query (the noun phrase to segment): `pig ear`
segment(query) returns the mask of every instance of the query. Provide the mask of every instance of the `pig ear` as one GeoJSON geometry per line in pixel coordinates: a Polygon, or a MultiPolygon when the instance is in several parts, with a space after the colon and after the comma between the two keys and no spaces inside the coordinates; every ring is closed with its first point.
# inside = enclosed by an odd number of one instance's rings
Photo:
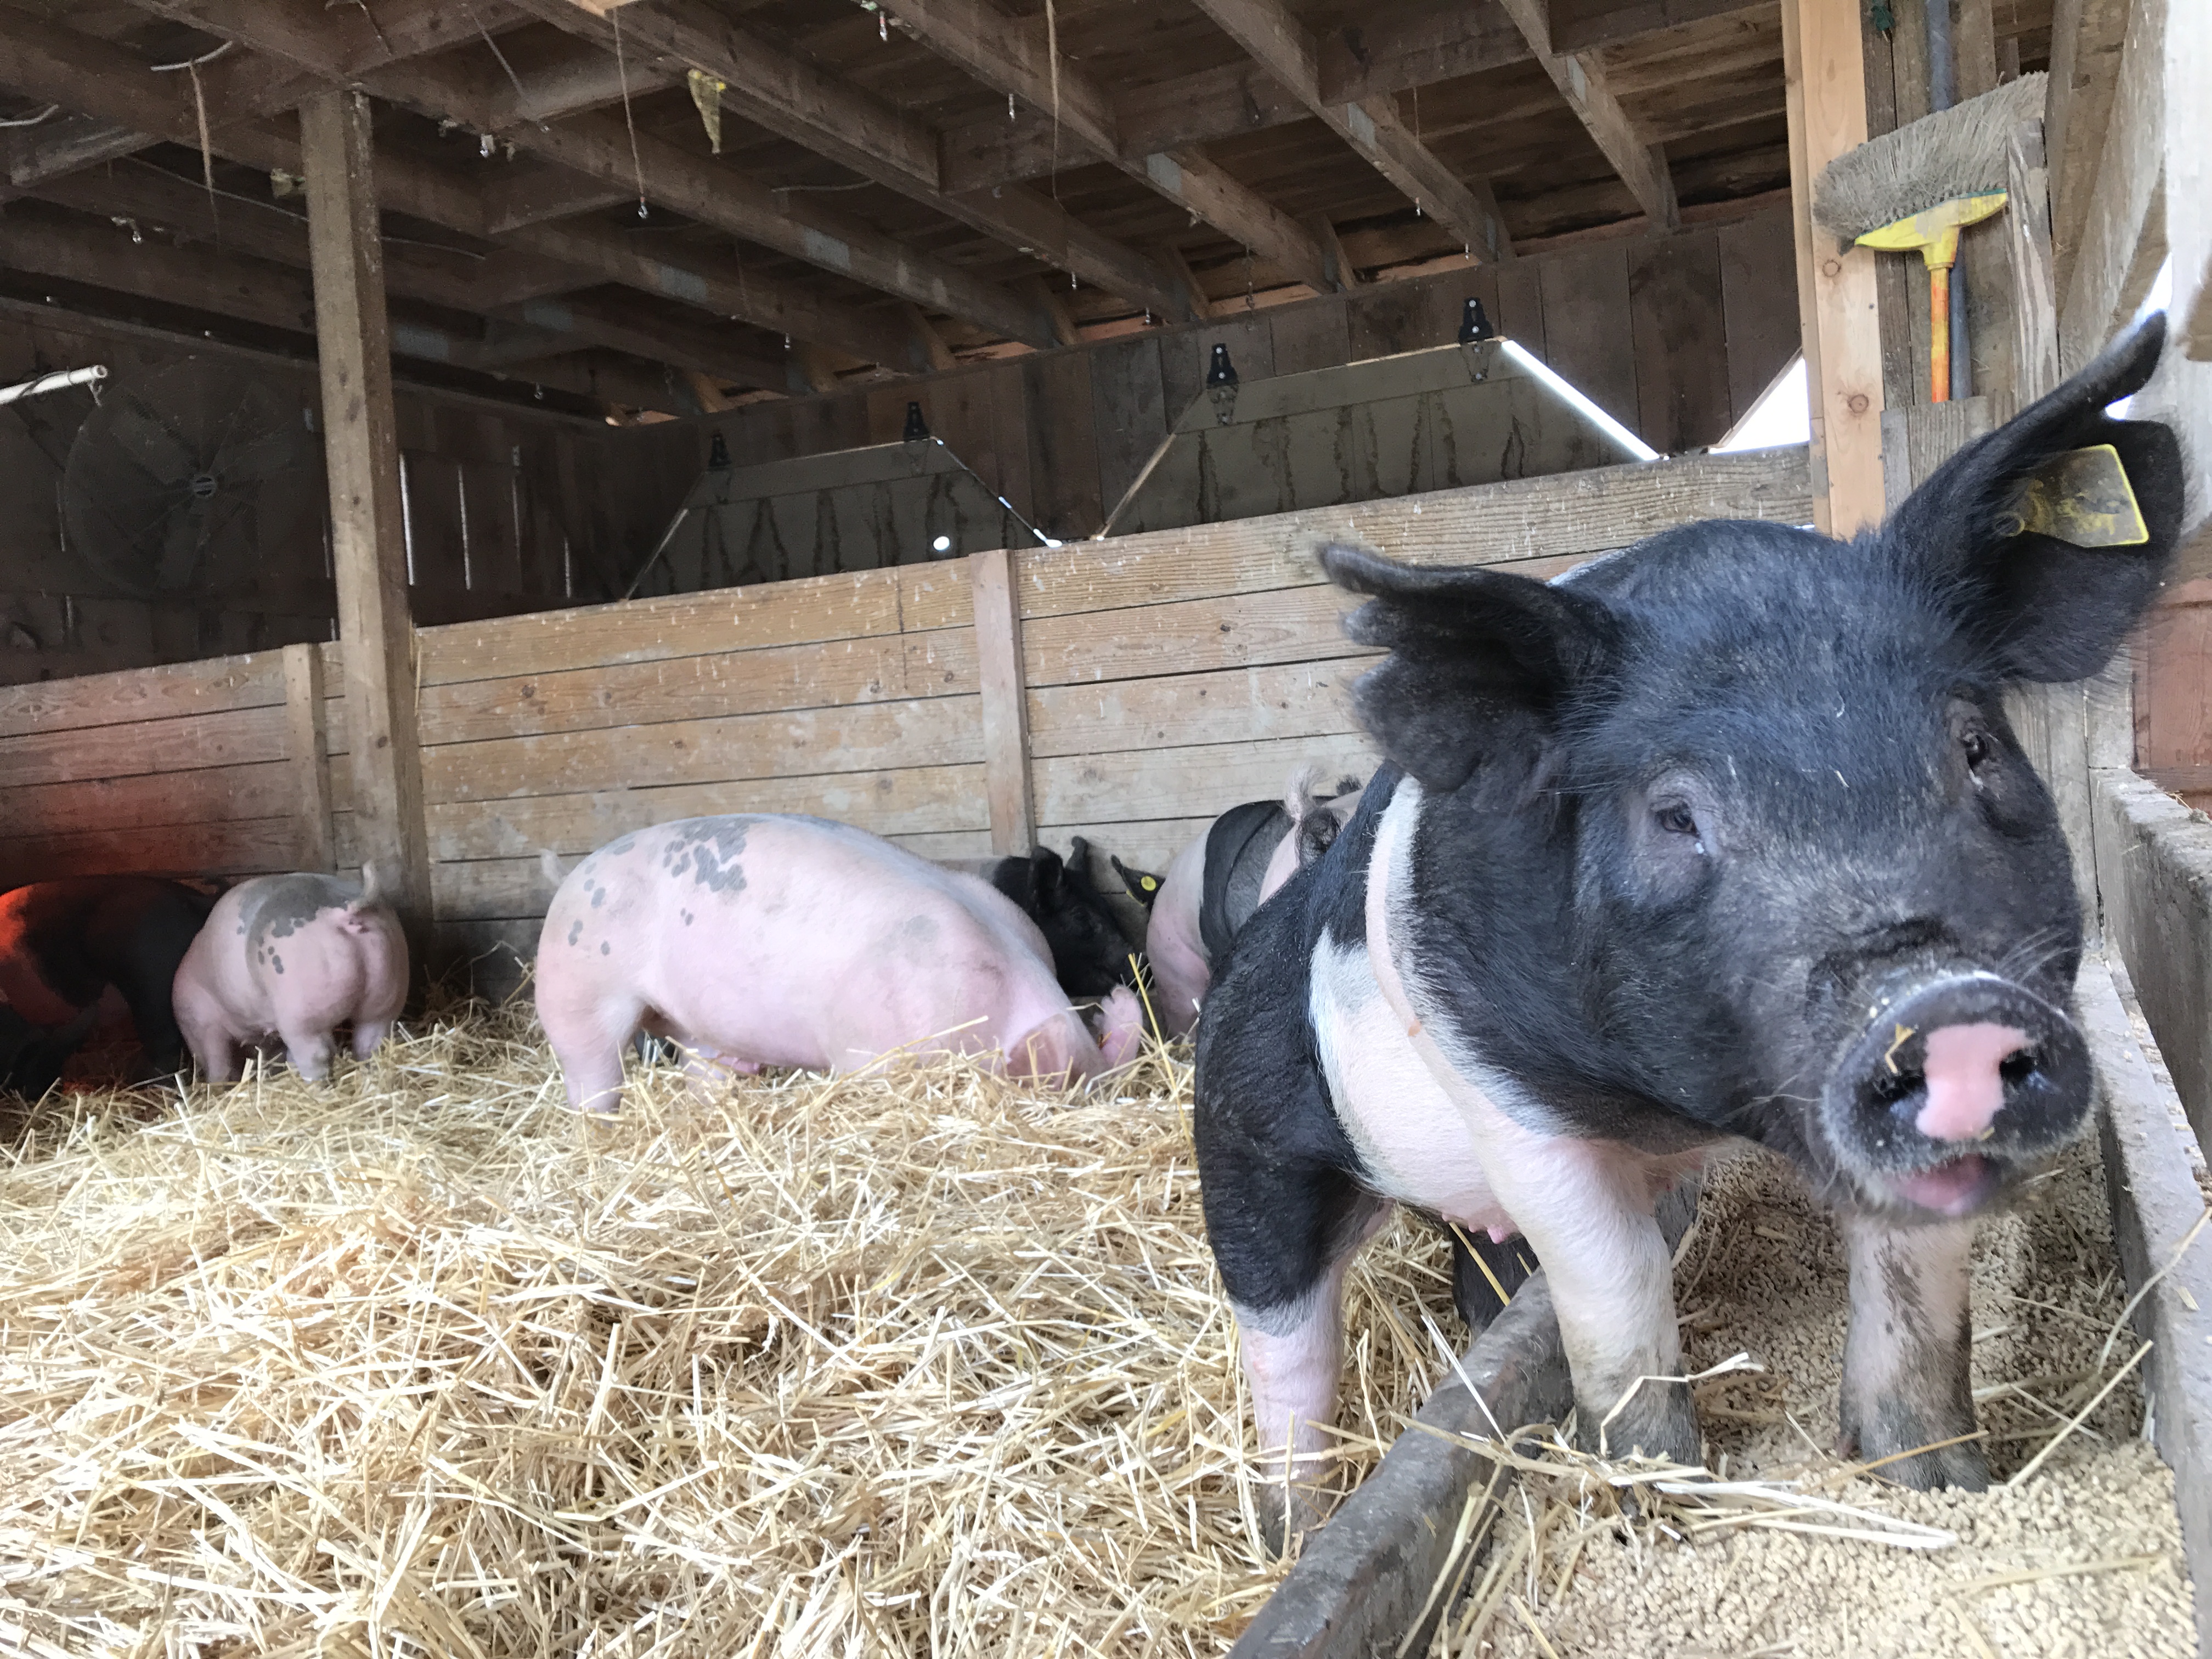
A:
{"type": "Polygon", "coordinates": [[[1064,872],[1063,862],[1057,854],[1047,848],[1033,848],[1030,860],[1031,886],[1040,899],[1048,902],[1055,901],[1059,896],[1064,872]]]}
{"type": "Polygon", "coordinates": [[[2155,595],[2178,540],[2184,512],[2184,469],[2176,434],[2161,422],[2112,419],[2105,406],[2142,388],[2158,362],[2166,327],[2161,313],[2114,344],[2081,372],[1998,429],[1959,451],[1903,504],[1881,532],[1907,567],[1934,570],[1953,586],[1954,605],[2003,677],[2039,682],[2081,679],[2102,669],[2155,595]],[[2126,476],[2118,486],[2106,457],[2093,452],[2110,445],[2126,476]],[[2141,526],[2130,522],[2129,495],[2141,526]]]}
{"type": "Polygon", "coordinates": [[[1492,753],[1549,724],[1563,696],[1611,659],[1617,634],[1613,617],[1601,604],[1568,589],[1482,568],[1411,568],[1358,548],[1333,544],[1321,550],[1322,566],[1337,586],[1372,598],[1346,621],[1346,632],[1355,641],[1389,648],[1389,659],[1359,680],[1353,696],[1362,722],[1391,759],[1433,790],[1455,789],[1492,753]]]}

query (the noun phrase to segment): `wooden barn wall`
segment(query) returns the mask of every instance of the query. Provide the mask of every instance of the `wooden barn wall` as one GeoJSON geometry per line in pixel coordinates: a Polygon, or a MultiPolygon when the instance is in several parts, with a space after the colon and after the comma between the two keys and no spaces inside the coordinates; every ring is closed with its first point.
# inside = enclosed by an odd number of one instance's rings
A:
{"type": "MultiPolygon", "coordinates": [[[[0,689],[0,777],[8,781],[0,817],[0,890],[33,881],[83,873],[142,872],[176,876],[236,877],[299,868],[311,855],[315,778],[313,717],[283,652],[273,651],[0,689]]],[[[343,750],[342,699],[325,699],[322,716],[332,744],[343,750]]],[[[307,646],[327,664],[327,684],[336,685],[335,646],[307,646]]]]}
{"type": "Polygon", "coordinates": [[[1650,239],[1611,240],[1156,330],[907,381],[880,383],[816,397],[757,403],[720,416],[614,431],[587,444],[582,516],[569,526],[598,569],[634,569],[644,561],[698,473],[718,429],[739,465],[896,440],[908,400],[921,401],[933,432],[1034,526],[1063,541],[1093,534],[1182,410],[1199,394],[1212,345],[1224,343],[1243,378],[1297,373],[1454,341],[1466,297],[1480,297],[1492,319],[1664,453],[1709,446],[1723,436],[1797,351],[1791,224],[1785,209],[1650,239]]]}
{"type": "MultiPolygon", "coordinates": [[[[70,443],[93,404],[88,393],[72,390],[0,409],[0,685],[260,651],[334,635],[335,592],[328,562],[318,439],[308,441],[316,477],[307,484],[307,511],[286,526],[257,521],[257,535],[199,574],[187,591],[151,600],[128,593],[64,544],[58,494],[70,443]]],[[[417,620],[435,623],[563,605],[606,587],[599,572],[575,568],[563,526],[580,515],[574,451],[599,436],[581,425],[403,390],[396,402],[415,544],[413,605],[417,620]]],[[[189,359],[188,354],[135,337],[57,323],[0,317],[0,385],[64,368],[106,365],[111,388],[125,386],[189,359]]],[[[319,392],[310,372],[230,355],[210,354],[211,361],[269,387],[319,421],[319,392]]]]}
{"type": "MultiPolygon", "coordinates": [[[[419,636],[421,738],[441,963],[477,959],[478,986],[496,992],[516,984],[550,896],[538,850],[575,857],[629,830],[683,816],[744,811],[817,813],[859,824],[932,857],[978,854],[989,849],[988,757],[970,564],[957,561],[425,629],[419,636]]],[[[1365,772],[1374,758],[1351,720],[1342,690],[1366,655],[1342,637],[1343,596],[1322,582],[1310,550],[1317,535],[1350,533],[1419,562],[1488,562],[1542,576],[1679,520],[1715,515],[1803,520],[1810,511],[1801,449],[1692,458],[1020,553],[1014,564],[1035,823],[1056,846],[1083,832],[1138,862],[1158,866],[1211,815],[1242,799],[1274,795],[1304,763],[1365,772]]],[[[342,869],[356,866],[343,700],[305,701],[301,653],[314,652],[329,689],[342,684],[338,647],[324,645],[173,666],[0,690],[0,772],[10,783],[0,832],[0,884],[80,872],[235,875],[296,866],[313,842],[316,756],[327,755],[327,830],[342,869]]]]}

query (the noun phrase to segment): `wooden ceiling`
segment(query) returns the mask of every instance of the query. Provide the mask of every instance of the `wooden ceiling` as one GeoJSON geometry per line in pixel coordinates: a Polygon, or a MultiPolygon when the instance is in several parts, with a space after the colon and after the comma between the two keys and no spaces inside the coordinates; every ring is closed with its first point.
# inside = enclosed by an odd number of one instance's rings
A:
{"type": "MultiPolygon", "coordinates": [[[[3,0],[0,10],[0,110],[10,149],[0,228],[0,299],[251,345],[309,349],[313,319],[294,105],[315,85],[349,83],[377,100],[378,173],[398,368],[416,382],[540,402],[569,413],[719,408],[733,396],[820,389],[850,375],[914,373],[1466,261],[1486,262],[1558,237],[1668,225],[1788,186],[1780,26],[1773,0],[3,0]]],[[[1993,0],[2000,55],[2030,68],[2046,58],[2051,0],[1993,0]]]]}

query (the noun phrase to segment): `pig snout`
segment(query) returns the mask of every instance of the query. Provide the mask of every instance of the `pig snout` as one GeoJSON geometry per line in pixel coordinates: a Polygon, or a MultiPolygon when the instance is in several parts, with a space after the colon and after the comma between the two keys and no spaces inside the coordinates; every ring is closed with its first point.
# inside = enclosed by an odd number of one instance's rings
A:
{"type": "Polygon", "coordinates": [[[1876,999],[1871,1015],[1833,1074],[1827,1091],[1846,1155],[1875,1190],[1917,1210],[1959,1218],[1976,1212],[1997,1193],[2012,1167],[2057,1148],[2078,1129],[2090,1106],[2090,1068],[2084,1041],[2065,1012],[2028,990],[1993,973],[1970,972],[1924,981],[1876,999]]]}

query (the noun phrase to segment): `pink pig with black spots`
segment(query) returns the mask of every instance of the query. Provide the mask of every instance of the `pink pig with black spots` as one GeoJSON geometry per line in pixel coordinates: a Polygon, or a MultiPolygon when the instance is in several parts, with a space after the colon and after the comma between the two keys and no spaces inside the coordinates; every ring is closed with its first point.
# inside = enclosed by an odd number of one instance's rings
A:
{"type": "Polygon", "coordinates": [[[1103,1050],[1055,980],[1050,952],[1038,926],[1003,895],[977,878],[944,868],[850,825],[807,817],[744,814],[680,820],[623,836],[582,860],[558,886],[541,934],[536,968],[537,1006],[574,1108],[611,1113],[621,1103],[623,1045],[641,1030],[678,1042],[696,1076],[782,1066],[836,1072],[858,1069],[890,1053],[1000,1053],[1015,1075],[1086,1078],[1126,1062],[1141,1037],[1141,1009],[1126,987],[1104,1000],[1103,1050]]]}

